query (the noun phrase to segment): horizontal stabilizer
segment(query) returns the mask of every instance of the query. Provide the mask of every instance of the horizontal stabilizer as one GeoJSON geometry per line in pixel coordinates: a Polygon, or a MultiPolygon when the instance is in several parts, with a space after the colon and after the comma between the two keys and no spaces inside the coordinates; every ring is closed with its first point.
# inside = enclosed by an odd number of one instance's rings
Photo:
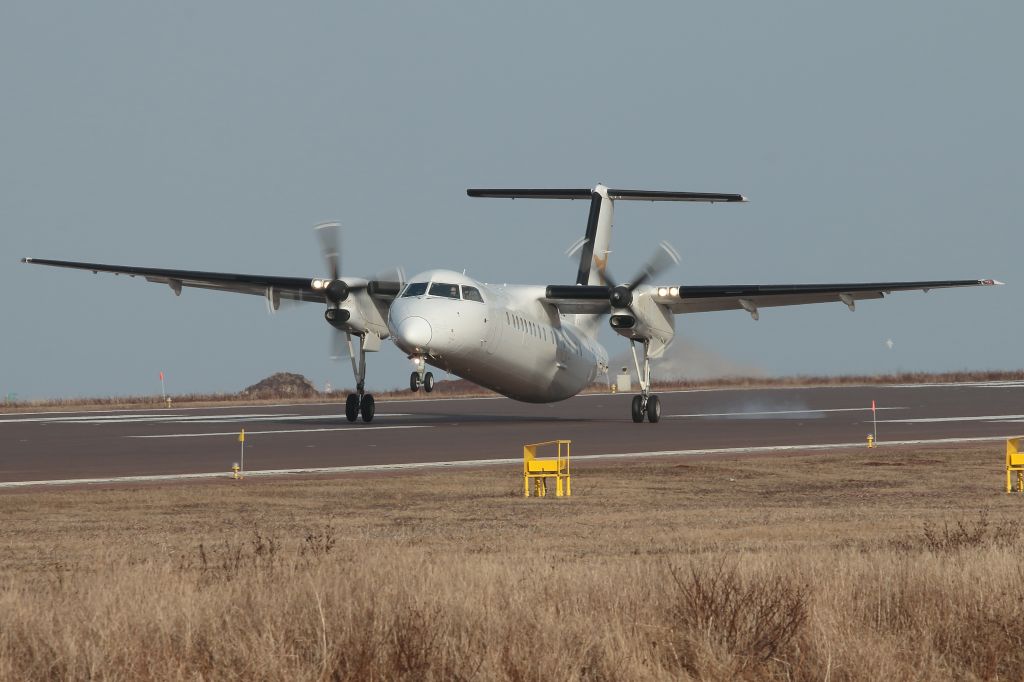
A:
{"type": "Polygon", "coordinates": [[[587,187],[582,189],[467,189],[467,194],[471,197],[494,198],[513,198],[560,199],[590,199],[593,191],[587,187]]]}
{"type": "MultiPolygon", "coordinates": [[[[623,189],[606,189],[608,198],[615,200],[648,201],[724,202],[745,202],[746,198],[739,194],[637,190],[623,189]]],[[[595,190],[585,188],[581,189],[481,189],[467,189],[467,193],[469,197],[500,198],[567,199],[571,200],[591,198],[595,190]]]]}
{"type": "Polygon", "coordinates": [[[746,198],[740,194],[659,191],[614,189],[608,189],[609,198],[617,200],[656,201],[718,202],[745,202],[746,198]]]}

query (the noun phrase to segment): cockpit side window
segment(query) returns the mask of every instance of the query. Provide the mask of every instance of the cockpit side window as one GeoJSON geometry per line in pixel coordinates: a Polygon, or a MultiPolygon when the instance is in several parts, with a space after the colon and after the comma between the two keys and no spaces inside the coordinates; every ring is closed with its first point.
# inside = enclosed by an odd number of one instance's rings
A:
{"type": "Polygon", "coordinates": [[[462,288],[463,299],[483,303],[482,297],[478,289],[475,287],[463,285],[462,288]]]}
{"type": "Polygon", "coordinates": [[[429,295],[456,299],[460,299],[459,290],[459,286],[454,284],[434,282],[430,284],[429,295]]]}
{"type": "Polygon", "coordinates": [[[425,294],[427,289],[427,282],[416,282],[408,284],[401,297],[406,297],[421,296],[425,294]]]}

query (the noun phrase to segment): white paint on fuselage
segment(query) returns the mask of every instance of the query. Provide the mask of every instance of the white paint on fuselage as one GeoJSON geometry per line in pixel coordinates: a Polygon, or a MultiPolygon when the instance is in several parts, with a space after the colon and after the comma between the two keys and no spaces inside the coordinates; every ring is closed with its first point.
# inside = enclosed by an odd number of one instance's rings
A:
{"type": "Polygon", "coordinates": [[[440,283],[474,287],[480,291],[484,302],[428,295],[398,297],[391,304],[388,323],[392,336],[397,346],[411,356],[420,355],[431,365],[517,400],[535,403],[554,402],[572,397],[607,371],[608,354],[600,344],[551,306],[540,302],[545,294],[544,286],[494,285],[479,282],[463,274],[448,270],[430,270],[409,279],[411,283],[440,283]],[[414,317],[424,319],[430,327],[430,341],[424,345],[417,345],[423,337],[403,338],[403,321],[414,317]]]}

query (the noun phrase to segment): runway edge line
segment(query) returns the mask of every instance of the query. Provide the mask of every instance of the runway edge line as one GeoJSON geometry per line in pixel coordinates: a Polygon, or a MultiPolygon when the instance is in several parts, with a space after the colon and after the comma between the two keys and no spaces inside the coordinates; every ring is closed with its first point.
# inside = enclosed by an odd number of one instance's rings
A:
{"type": "MultiPolygon", "coordinates": [[[[349,473],[365,473],[446,468],[464,468],[503,465],[521,464],[522,458],[510,458],[434,462],[282,469],[246,471],[246,477],[267,477],[297,475],[315,475],[349,473]]],[[[726,454],[747,454],[835,449],[865,448],[864,442],[856,442],[732,448],[718,448],[602,454],[573,456],[576,461],[588,461],[637,458],[726,454]]],[[[231,476],[226,471],[203,473],[149,475],[97,478],[0,482],[0,489],[55,486],[159,482],[222,478],[228,480],[231,476]]],[[[884,441],[882,446],[934,445],[1005,441],[1003,436],[948,438],[939,439],[884,441]]]]}

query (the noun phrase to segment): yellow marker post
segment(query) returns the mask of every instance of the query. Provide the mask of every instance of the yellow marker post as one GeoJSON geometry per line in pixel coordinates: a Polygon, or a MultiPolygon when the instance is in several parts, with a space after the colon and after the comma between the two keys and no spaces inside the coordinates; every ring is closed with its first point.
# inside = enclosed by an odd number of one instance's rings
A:
{"type": "Polygon", "coordinates": [[[869,448],[873,448],[875,447],[875,443],[874,438],[872,434],[868,434],[867,437],[867,447],[869,448]]]}
{"type": "Polygon", "coordinates": [[[236,472],[236,477],[240,478],[244,476],[244,454],[245,432],[243,427],[240,432],[238,439],[241,445],[240,466],[240,472],[236,472]]]}

